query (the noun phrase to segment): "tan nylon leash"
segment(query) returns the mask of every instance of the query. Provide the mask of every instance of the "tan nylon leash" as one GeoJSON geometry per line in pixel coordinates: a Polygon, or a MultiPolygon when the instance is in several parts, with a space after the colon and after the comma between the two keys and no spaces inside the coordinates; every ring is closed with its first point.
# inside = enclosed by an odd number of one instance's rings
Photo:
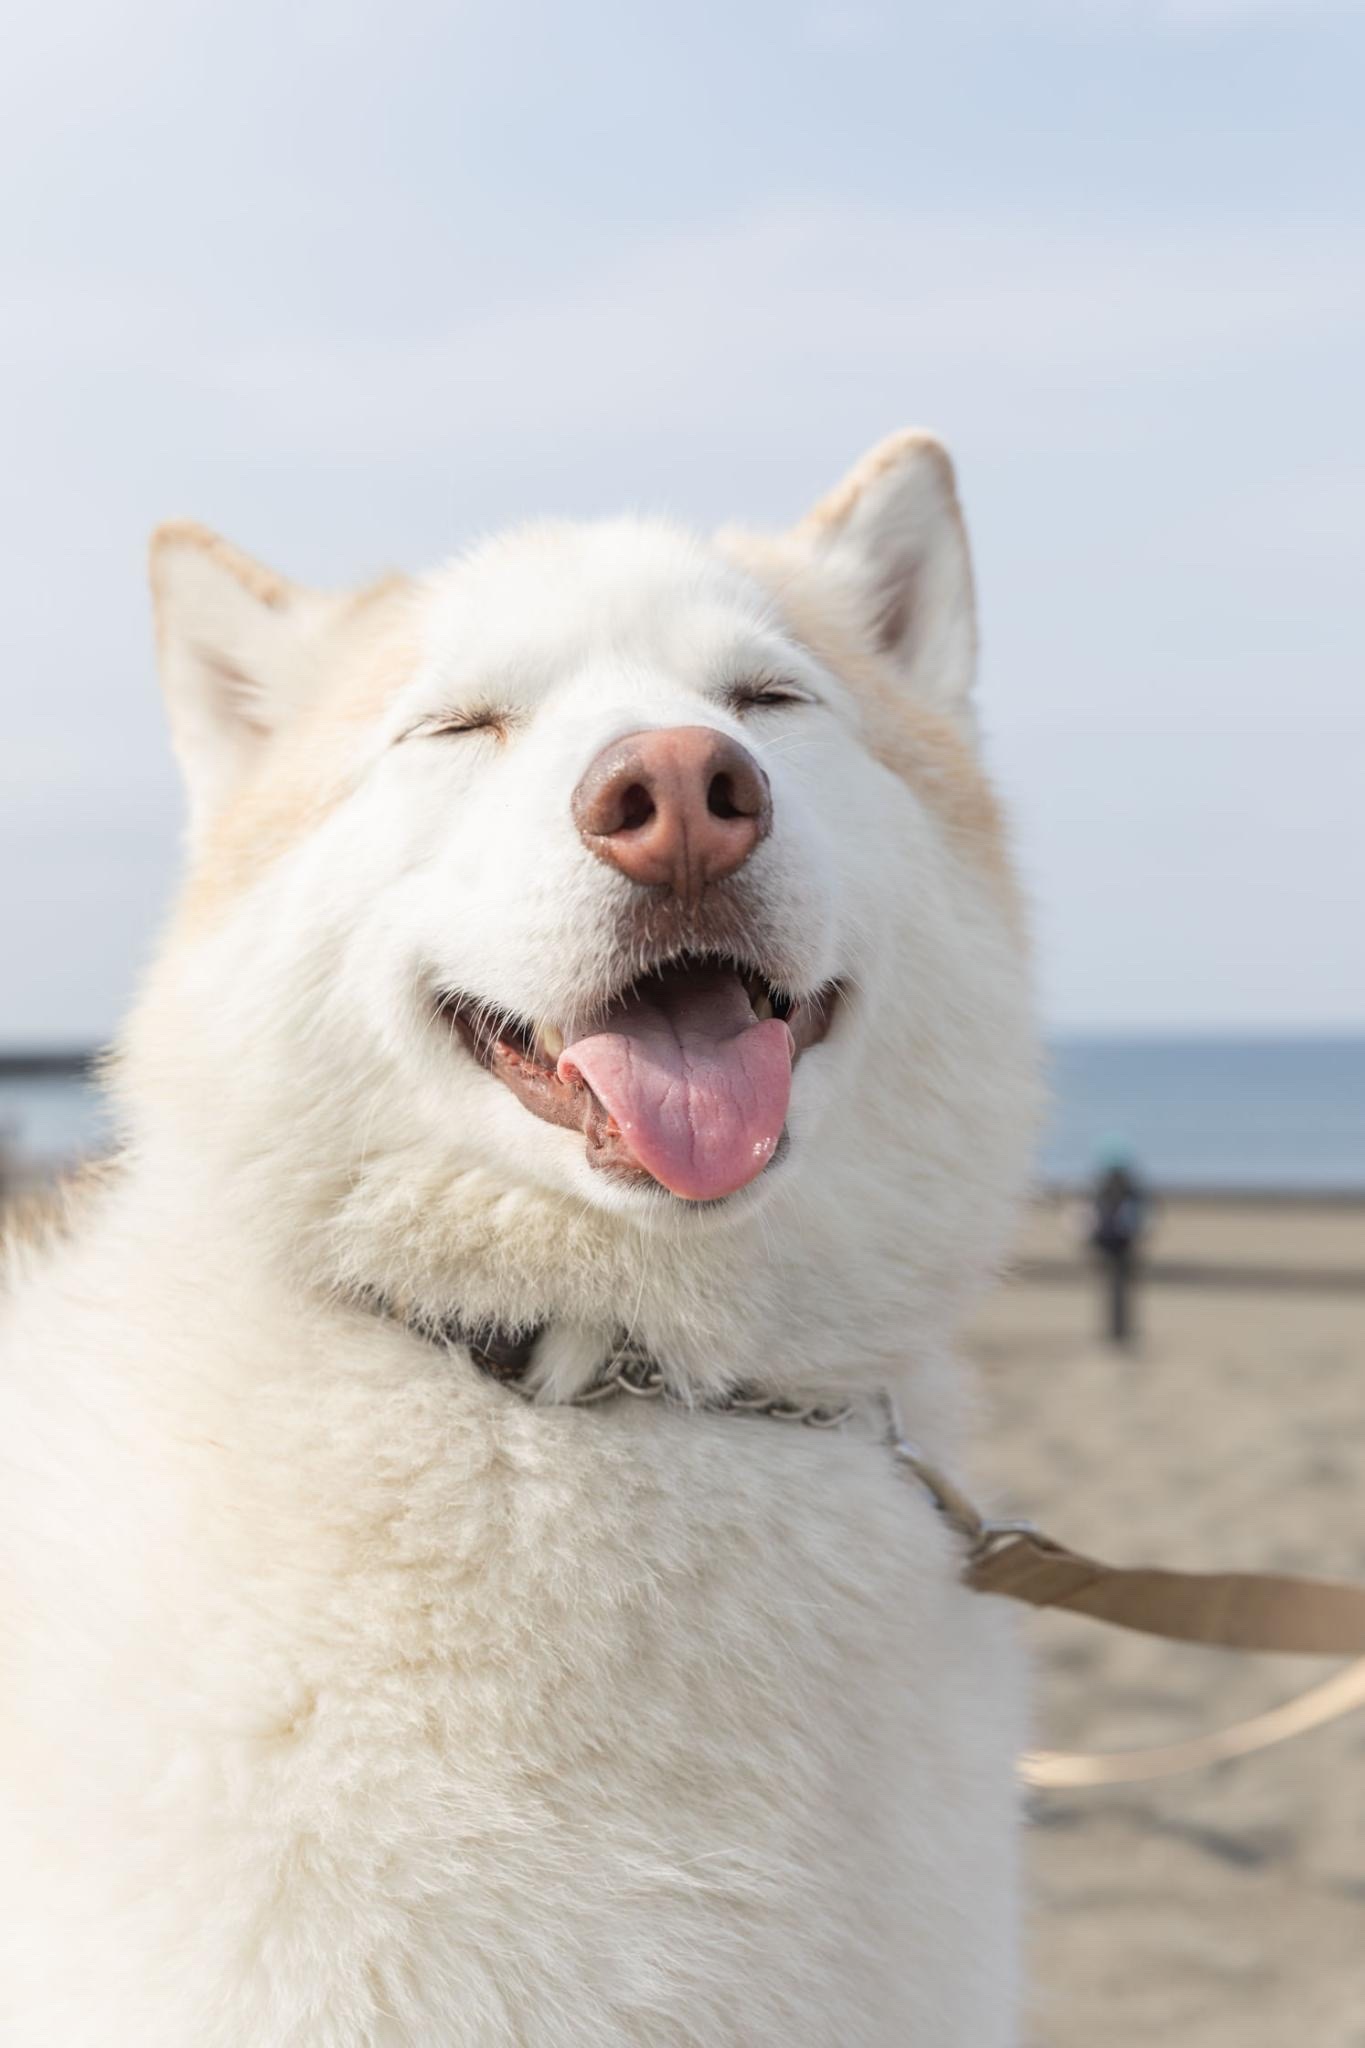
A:
{"type": "Polygon", "coordinates": [[[967,1566],[966,1581],[978,1591],[996,1594],[1037,1607],[1066,1609],[1133,1630],[1175,1640],[1239,1650],[1322,1656],[1365,1655],[1365,1588],[1337,1581],[1265,1573],[1172,1571],[1146,1567],[1121,1568],[1097,1562],[1030,1530],[994,1537],[987,1527],[967,1566]]]}
{"type": "Polygon", "coordinates": [[[925,1488],[947,1521],[969,1544],[965,1580],[970,1587],[1035,1607],[1061,1609],[1162,1638],[1244,1651],[1354,1657],[1358,1661],[1276,1708],[1219,1731],[1173,1745],[1102,1755],[1039,1750],[1021,1758],[1020,1774],[1032,1787],[1066,1789],[1139,1782],[1172,1775],[1268,1748],[1365,1705],[1365,1585],[1274,1573],[1201,1573],[1109,1565],[1071,1550],[1023,1522],[989,1522],[965,1495],[903,1437],[893,1405],[888,1402],[889,1442],[896,1459],[925,1488]]]}
{"type": "Polygon", "coordinates": [[[1355,1653],[1357,1661],[1280,1706],[1232,1726],[1176,1744],[1106,1755],[1037,1751],[1021,1759],[1021,1776],[1039,1789],[1068,1789],[1139,1782],[1174,1775],[1263,1750],[1328,1722],[1365,1703],[1365,1588],[1335,1581],[1265,1573],[1202,1573],[1108,1566],[1031,1532],[1011,1534],[975,1552],[965,1574],[972,1588],[1036,1606],[1066,1609],[1115,1625],[1174,1640],[1238,1650],[1331,1656],[1355,1653]]]}

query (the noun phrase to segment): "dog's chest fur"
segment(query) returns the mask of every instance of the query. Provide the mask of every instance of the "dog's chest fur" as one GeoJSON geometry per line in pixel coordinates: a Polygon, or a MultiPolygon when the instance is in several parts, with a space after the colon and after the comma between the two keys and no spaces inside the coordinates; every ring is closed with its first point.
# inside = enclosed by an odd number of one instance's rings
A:
{"type": "MultiPolygon", "coordinates": [[[[1009,1847],[1016,1674],[1002,1620],[958,1586],[951,1540],[867,1429],[826,1434],[761,1420],[626,1406],[580,1412],[536,1410],[399,1332],[349,1323],[332,1333],[281,1330],[282,1350],[243,1386],[231,1331],[187,1385],[144,1354],[105,1380],[70,1362],[73,1423],[62,1457],[99,1499],[15,1503],[44,1522],[22,1598],[53,1603],[76,1574],[88,1592],[57,1638],[13,1674],[7,1923],[22,1932],[5,1969],[12,2048],[284,2044],[542,2044],[994,2042],[1011,1970],[1009,1847]],[[997,1958],[988,1974],[952,1968],[968,1920],[997,1958]],[[101,1710],[134,1689],[138,1714],[101,1710]]],[[[260,1359],[260,1331],[235,1333],[260,1359]]]]}

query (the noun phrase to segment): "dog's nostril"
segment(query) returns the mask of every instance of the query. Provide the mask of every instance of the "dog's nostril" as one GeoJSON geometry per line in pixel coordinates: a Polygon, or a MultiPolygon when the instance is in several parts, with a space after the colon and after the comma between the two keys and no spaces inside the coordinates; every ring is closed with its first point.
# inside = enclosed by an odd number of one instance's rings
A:
{"type": "Polygon", "coordinates": [[[668,889],[695,906],[705,888],[736,873],[771,829],[771,801],[762,767],[737,743],[713,728],[643,729],[611,743],[590,763],[570,798],[572,817],[588,850],[643,888],[668,889]]]}
{"type": "Polygon", "coordinates": [[[636,829],[646,824],[655,813],[656,805],[650,792],[641,782],[634,782],[622,794],[619,807],[620,823],[618,829],[627,830],[636,829]]]}
{"type": "Polygon", "coordinates": [[[732,782],[728,773],[718,773],[712,779],[708,788],[707,805],[710,815],[725,820],[734,819],[745,815],[736,800],[732,782]]]}

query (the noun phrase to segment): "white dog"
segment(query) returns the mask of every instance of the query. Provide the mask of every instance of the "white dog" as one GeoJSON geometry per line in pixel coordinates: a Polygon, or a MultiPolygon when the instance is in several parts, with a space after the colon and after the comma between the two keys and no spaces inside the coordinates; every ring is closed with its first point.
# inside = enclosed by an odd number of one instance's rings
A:
{"type": "Polygon", "coordinates": [[[338,598],[297,589],[197,527],[165,527],[152,544],[162,670],[192,810],[189,884],[113,1069],[125,1135],[117,1165],[54,1239],[19,1256],[4,1314],[0,1422],[0,2041],[23,2048],[999,2048],[1013,2039],[1019,1675],[1007,1612],[960,1585],[960,1544],[887,1453],[877,1398],[894,1390],[910,1433],[951,1469],[962,1455],[954,1329],[1000,1252],[1029,1151],[1036,1093],[1020,911],[974,743],[972,574],[947,457],[914,433],[884,443],[792,534],[699,541],[654,522],[528,528],[425,577],[338,598]],[[818,1410],[824,1429],[735,1405],[736,1393],[818,1410]],[[618,1377],[665,1394],[580,1401],[618,1377]]]}

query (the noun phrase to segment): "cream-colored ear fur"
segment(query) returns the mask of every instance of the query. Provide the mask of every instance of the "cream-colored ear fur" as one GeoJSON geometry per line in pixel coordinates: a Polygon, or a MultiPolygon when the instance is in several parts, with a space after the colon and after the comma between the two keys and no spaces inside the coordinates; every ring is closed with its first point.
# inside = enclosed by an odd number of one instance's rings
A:
{"type": "Polygon", "coordinates": [[[951,460],[943,446],[928,433],[908,429],[878,444],[795,530],[798,537],[827,560],[851,588],[861,610],[863,627],[881,653],[890,657],[910,691],[935,708],[969,724],[976,655],[976,628],[972,569],[951,460]]]}
{"type": "Polygon", "coordinates": [[[227,799],[255,771],[272,735],[287,723],[311,689],[316,663],[309,658],[337,601],[288,582],[207,529],[189,522],[171,522],[156,529],[150,545],[150,571],[161,675],[175,746],[189,798],[191,837],[196,839],[227,799]]]}

